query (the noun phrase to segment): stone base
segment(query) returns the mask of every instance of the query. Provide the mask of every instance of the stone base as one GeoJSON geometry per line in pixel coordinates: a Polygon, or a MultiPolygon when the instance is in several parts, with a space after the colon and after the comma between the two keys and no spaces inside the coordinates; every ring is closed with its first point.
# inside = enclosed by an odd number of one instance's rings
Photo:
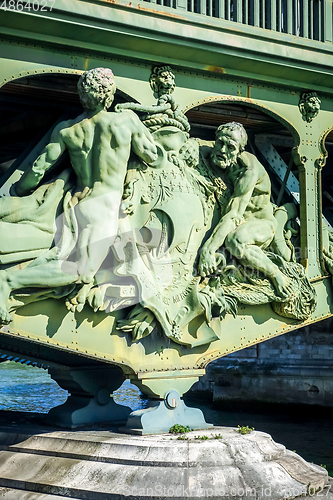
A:
{"type": "Polygon", "coordinates": [[[0,498],[20,500],[50,500],[60,498],[100,500],[120,499],[141,500],[190,498],[194,500],[201,498],[228,499],[237,498],[281,500],[309,494],[313,498],[320,489],[326,488],[318,494],[328,500],[331,496],[325,486],[328,482],[327,471],[320,467],[306,462],[297,454],[287,450],[283,445],[275,443],[269,434],[256,431],[241,436],[235,428],[215,427],[209,430],[189,432],[184,439],[177,439],[176,435],[166,434],[147,436],[128,436],[107,431],[50,432],[27,436],[11,433],[0,433],[0,498]]]}

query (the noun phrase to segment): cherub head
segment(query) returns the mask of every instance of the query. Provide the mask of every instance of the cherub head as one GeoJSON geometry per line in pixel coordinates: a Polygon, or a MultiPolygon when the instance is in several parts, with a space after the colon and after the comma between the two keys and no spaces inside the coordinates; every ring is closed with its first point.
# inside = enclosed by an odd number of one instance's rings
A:
{"type": "Polygon", "coordinates": [[[158,97],[167,94],[169,95],[172,94],[175,88],[175,76],[172,72],[171,67],[167,65],[162,66],[156,66],[152,68],[152,72],[150,76],[149,81],[151,87],[154,93],[158,95],[158,97]]]}
{"type": "Polygon", "coordinates": [[[106,110],[110,107],[113,101],[116,88],[112,71],[107,68],[94,68],[96,69],[89,70],[82,74],[78,82],[78,91],[81,103],[85,109],[92,110],[102,105],[106,110]]]}
{"type": "Polygon", "coordinates": [[[316,92],[306,92],[301,95],[299,103],[299,109],[301,113],[304,117],[307,122],[311,122],[318,114],[320,109],[321,102],[316,92]]]}

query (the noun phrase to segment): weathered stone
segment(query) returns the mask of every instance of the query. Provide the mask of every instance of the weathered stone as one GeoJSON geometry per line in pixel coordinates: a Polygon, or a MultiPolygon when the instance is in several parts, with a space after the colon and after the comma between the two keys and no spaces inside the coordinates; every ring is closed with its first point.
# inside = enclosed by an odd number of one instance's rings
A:
{"type": "Polygon", "coordinates": [[[275,443],[269,434],[255,431],[243,436],[234,428],[216,427],[212,430],[188,432],[180,441],[176,435],[168,434],[141,437],[137,436],[127,436],[106,431],[54,432],[33,435],[22,441],[22,436],[12,435],[12,445],[7,436],[5,449],[0,453],[0,493],[4,498],[49,500],[48,495],[94,500],[126,498],[137,499],[170,499],[210,497],[220,500],[231,496],[235,498],[266,498],[276,500],[304,495],[312,488],[314,492],[325,487],[328,480],[326,469],[307,463],[297,454],[287,450],[283,445],[275,443]],[[15,497],[13,490],[25,491],[15,497]]]}

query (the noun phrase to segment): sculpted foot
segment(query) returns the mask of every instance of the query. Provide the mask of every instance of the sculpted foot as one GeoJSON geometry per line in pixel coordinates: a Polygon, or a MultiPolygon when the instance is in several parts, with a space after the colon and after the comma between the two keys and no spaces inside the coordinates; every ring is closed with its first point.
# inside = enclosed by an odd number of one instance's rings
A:
{"type": "Polygon", "coordinates": [[[200,258],[199,267],[199,274],[204,277],[207,276],[212,275],[216,270],[217,265],[215,255],[215,251],[214,253],[207,251],[203,248],[200,258]]]}
{"type": "Polygon", "coordinates": [[[82,287],[77,294],[73,297],[66,301],[66,306],[69,311],[73,312],[78,311],[76,312],[81,312],[83,309],[89,292],[93,285],[93,281],[91,283],[83,285],[82,287]]]}
{"type": "Polygon", "coordinates": [[[11,289],[8,283],[7,279],[7,275],[5,271],[1,271],[0,274],[0,324],[9,324],[13,319],[11,315],[8,312],[6,305],[10,295],[11,291],[11,289]]]}
{"type": "Polygon", "coordinates": [[[283,299],[289,299],[294,293],[294,292],[291,279],[286,276],[279,270],[275,273],[275,275],[271,277],[270,278],[275,288],[278,295],[283,299]]]}
{"type": "Polygon", "coordinates": [[[107,289],[109,285],[105,283],[105,285],[98,286],[90,289],[87,295],[87,299],[86,300],[92,309],[96,312],[99,310],[104,310],[108,307],[109,301],[105,301],[105,297],[107,289]]]}

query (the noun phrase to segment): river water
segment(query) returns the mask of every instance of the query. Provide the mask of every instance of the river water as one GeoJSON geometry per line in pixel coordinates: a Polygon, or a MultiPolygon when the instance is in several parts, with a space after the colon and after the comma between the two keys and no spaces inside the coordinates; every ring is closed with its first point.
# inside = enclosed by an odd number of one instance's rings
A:
{"type": "MultiPolygon", "coordinates": [[[[326,466],[330,476],[333,476],[333,428],[332,411],[326,408],[316,407],[281,407],[269,408],[243,407],[228,402],[223,409],[214,407],[210,403],[196,400],[186,400],[186,405],[200,407],[204,413],[206,421],[215,425],[236,427],[240,425],[247,425],[261,431],[268,432],[276,442],[282,443],[289,449],[295,451],[302,456],[305,460],[326,466]]],[[[0,415],[2,410],[21,412],[46,413],[53,407],[64,403],[67,398],[67,391],[62,389],[53,381],[45,370],[34,367],[6,361],[0,364],[0,415]]],[[[136,387],[126,381],[116,392],[114,398],[116,402],[130,407],[134,410],[146,407],[147,401],[136,387]]]]}

